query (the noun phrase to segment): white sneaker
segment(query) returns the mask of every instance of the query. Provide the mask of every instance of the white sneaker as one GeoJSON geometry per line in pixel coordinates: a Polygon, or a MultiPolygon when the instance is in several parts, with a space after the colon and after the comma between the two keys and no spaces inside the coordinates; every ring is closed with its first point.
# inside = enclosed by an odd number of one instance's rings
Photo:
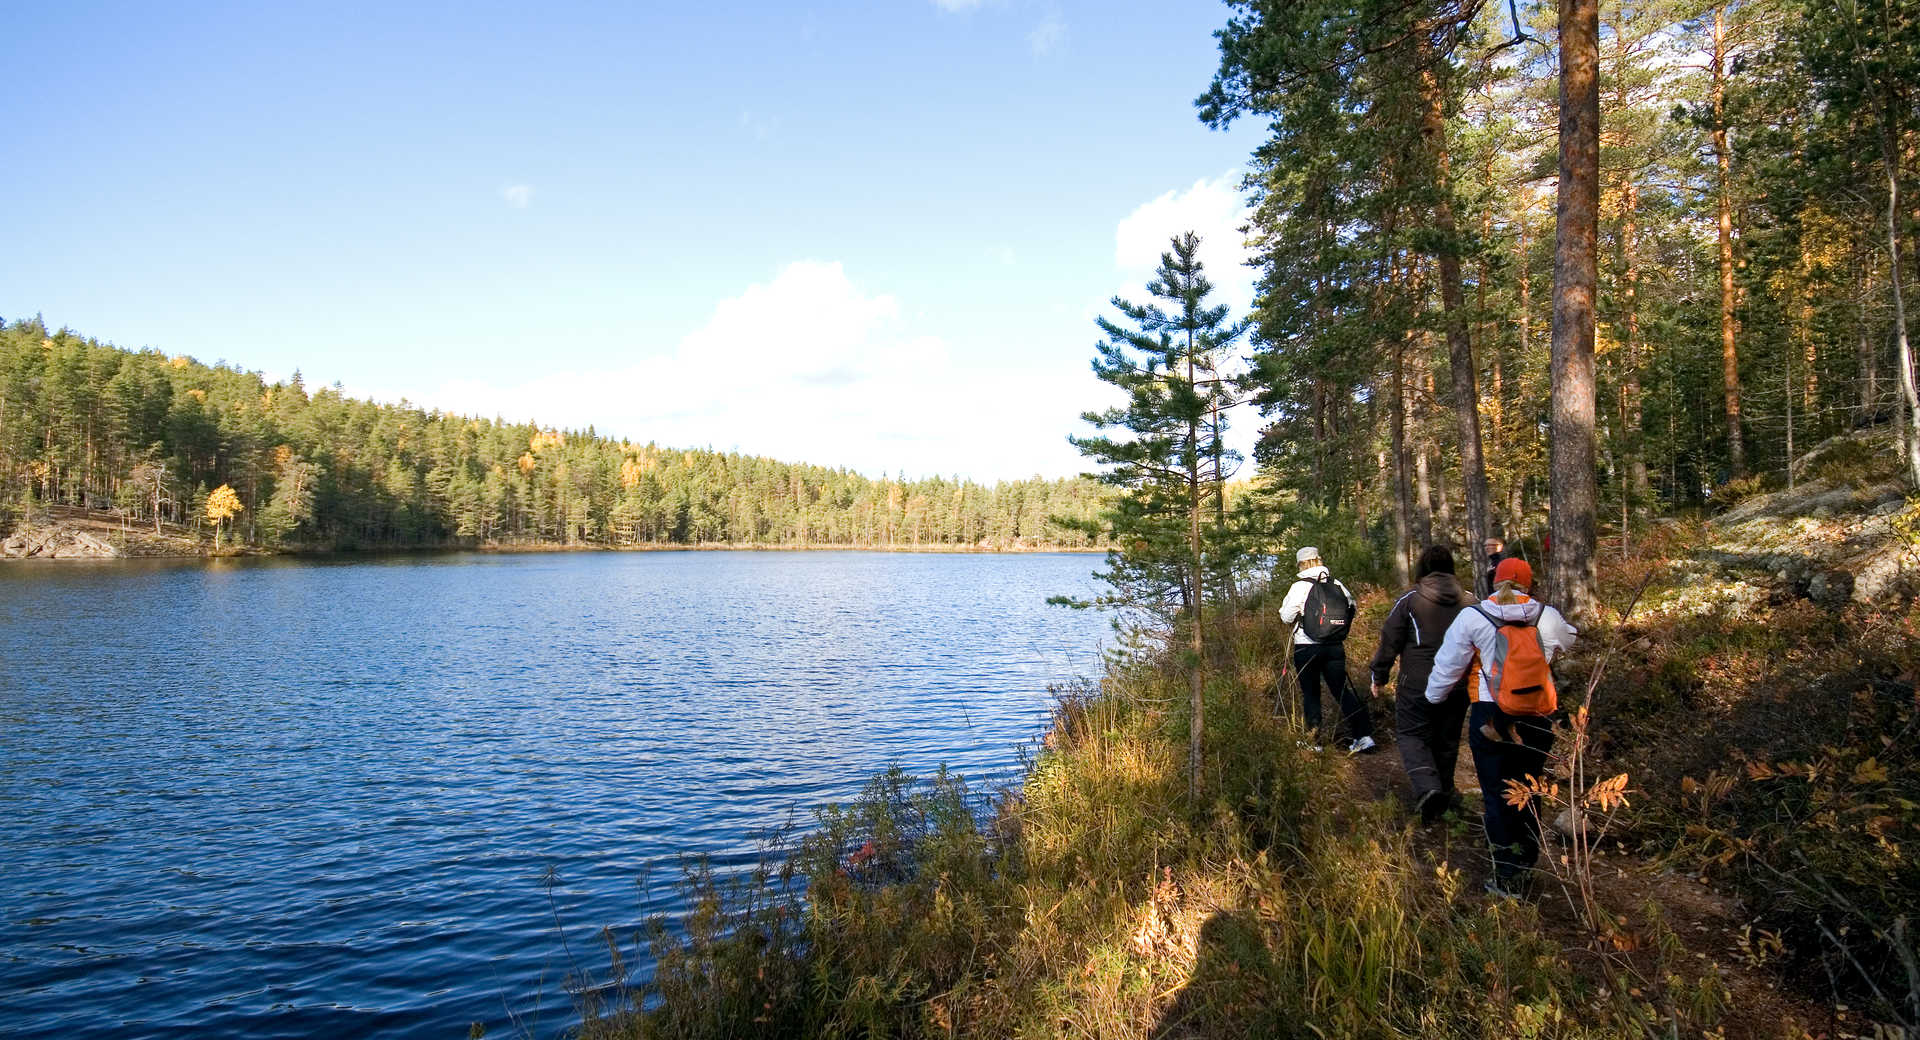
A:
{"type": "Polygon", "coordinates": [[[1363,736],[1353,741],[1347,749],[1349,755],[1371,752],[1376,749],[1376,744],[1371,736],[1363,736]]]}
{"type": "Polygon", "coordinates": [[[1316,753],[1322,752],[1324,749],[1321,745],[1302,740],[1297,742],[1297,746],[1301,749],[1316,753]]]}

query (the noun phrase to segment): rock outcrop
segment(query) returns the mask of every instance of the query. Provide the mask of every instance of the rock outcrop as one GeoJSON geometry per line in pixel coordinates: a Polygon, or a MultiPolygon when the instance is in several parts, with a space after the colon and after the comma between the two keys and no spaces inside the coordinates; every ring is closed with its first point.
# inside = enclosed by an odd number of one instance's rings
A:
{"type": "Polygon", "coordinates": [[[1701,559],[1735,572],[1762,573],[1772,578],[1768,599],[1805,598],[1834,611],[1850,602],[1874,605],[1913,595],[1920,584],[1920,500],[1910,499],[1894,468],[1895,454],[1884,435],[1854,434],[1835,438],[1810,451],[1795,468],[1807,474],[1793,490],[1756,495],[1739,503],[1714,521],[1713,544],[1697,554],[1701,559]]]}
{"type": "Polygon", "coordinates": [[[0,543],[0,558],[115,558],[123,555],[115,546],[93,535],[60,525],[27,527],[17,531],[0,543]]]}

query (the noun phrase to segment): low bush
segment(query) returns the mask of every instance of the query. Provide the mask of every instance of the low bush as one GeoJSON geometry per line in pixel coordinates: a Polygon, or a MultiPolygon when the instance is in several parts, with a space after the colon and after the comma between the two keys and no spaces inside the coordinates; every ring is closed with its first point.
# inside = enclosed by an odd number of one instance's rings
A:
{"type": "Polygon", "coordinates": [[[1643,849],[1691,875],[1704,876],[1738,896],[1748,915],[1752,949],[1768,948],[1813,990],[1911,1030],[1920,1027],[1920,762],[1913,745],[1920,734],[1914,679],[1920,672],[1920,614],[1911,607],[1876,611],[1855,605],[1838,614],[1801,601],[1742,612],[1687,613],[1682,600],[1665,597],[1676,609],[1639,618],[1617,634],[1624,656],[1596,696],[1612,711],[1610,758],[1630,769],[1644,793],[1635,833],[1643,849]]]}

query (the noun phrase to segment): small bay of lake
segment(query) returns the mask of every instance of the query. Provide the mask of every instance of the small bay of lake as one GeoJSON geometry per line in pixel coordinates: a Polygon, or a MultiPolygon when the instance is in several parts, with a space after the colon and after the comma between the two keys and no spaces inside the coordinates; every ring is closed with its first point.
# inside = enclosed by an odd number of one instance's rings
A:
{"type": "Polygon", "coordinates": [[[561,983],[572,970],[604,971],[600,925],[629,935],[649,913],[676,910],[679,853],[705,853],[724,866],[752,862],[755,833],[856,793],[867,777],[893,763],[923,774],[944,763],[982,787],[1017,779],[1019,749],[1046,721],[1049,683],[1097,672],[1104,617],[1044,605],[1050,593],[1092,594],[1095,555],[663,552],[180,562],[23,563],[0,568],[0,1032],[67,1037],[463,1036],[475,1020],[492,1035],[553,1036],[577,1021],[561,983]]]}

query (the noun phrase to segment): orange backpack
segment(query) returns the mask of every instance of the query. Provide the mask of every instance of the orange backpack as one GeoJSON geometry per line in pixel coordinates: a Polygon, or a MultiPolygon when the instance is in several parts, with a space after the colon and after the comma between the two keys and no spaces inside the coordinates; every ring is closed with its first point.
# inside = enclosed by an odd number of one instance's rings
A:
{"type": "Polygon", "coordinates": [[[1557,709],[1557,694],[1536,623],[1504,621],[1475,606],[1495,628],[1495,659],[1490,663],[1482,661],[1476,652],[1476,664],[1484,673],[1499,710],[1508,715],[1531,716],[1547,716],[1557,709]]]}

